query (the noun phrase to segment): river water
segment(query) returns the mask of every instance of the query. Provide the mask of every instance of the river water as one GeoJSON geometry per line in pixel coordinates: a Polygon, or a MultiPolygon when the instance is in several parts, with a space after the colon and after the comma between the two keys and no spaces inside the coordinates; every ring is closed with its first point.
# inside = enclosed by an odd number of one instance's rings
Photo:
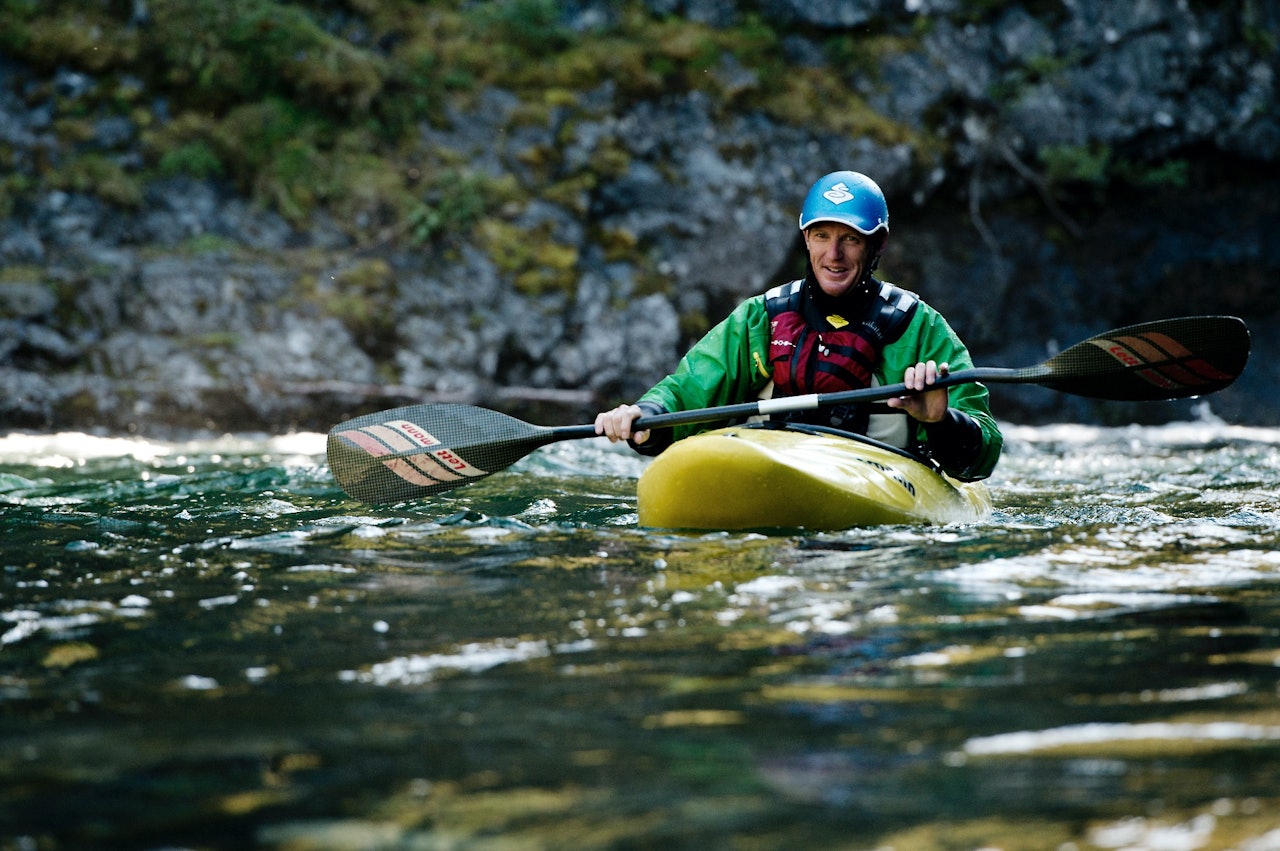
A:
{"type": "Polygon", "coordinates": [[[1280,431],[1236,427],[1207,421],[1144,428],[1007,427],[1007,452],[990,483],[997,512],[979,525],[858,529],[828,534],[664,534],[636,527],[634,489],[644,461],[598,440],[557,444],[482,482],[429,501],[374,510],[345,498],[324,466],[324,436],[234,437],[178,443],[77,434],[0,436],[0,849],[132,848],[397,849],[1280,849],[1280,431]]]}

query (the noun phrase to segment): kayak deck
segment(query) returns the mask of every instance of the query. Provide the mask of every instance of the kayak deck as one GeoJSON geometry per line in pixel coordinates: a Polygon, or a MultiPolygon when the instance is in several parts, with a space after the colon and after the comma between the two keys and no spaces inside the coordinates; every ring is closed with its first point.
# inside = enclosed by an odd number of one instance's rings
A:
{"type": "Polygon", "coordinates": [[[940,473],[903,451],[859,436],[806,427],[739,426],[710,431],[678,441],[651,462],[638,484],[639,524],[645,527],[708,530],[787,528],[834,530],[866,525],[971,522],[985,518],[991,511],[990,493],[982,483],[963,483],[940,473]]]}

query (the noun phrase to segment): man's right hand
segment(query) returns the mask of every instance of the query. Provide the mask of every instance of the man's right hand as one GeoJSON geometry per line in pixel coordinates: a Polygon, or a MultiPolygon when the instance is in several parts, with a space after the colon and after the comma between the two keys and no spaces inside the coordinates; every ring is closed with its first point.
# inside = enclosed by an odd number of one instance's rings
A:
{"type": "Polygon", "coordinates": [[[637,444],[643,444],[648,438],[650,433],[646,430],[632,434],[632,423],[644,414],[642,409],[635,404],[623,404],[609,411],[598,413],[595,419],[595,429],[597,434],[607,437],[610,441],[615,443],[621,440],[632,440],[637,444]]]}

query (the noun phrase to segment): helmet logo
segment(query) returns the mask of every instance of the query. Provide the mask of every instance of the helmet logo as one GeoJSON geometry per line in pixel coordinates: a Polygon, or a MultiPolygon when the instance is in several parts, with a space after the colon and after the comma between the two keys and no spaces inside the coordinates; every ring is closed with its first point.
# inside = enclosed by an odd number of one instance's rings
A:
{"type": "Polygon", "coordinates": [[[844,181],[836,184],[822,194],[822,196],[834,204],[838,205],[853,199],[854,196],[844,181]]]}

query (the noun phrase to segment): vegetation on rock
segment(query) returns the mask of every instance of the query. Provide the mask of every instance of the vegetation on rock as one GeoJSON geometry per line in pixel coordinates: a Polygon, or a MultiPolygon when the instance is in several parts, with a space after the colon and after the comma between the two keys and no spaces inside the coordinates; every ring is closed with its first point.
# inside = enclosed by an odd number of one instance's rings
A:
{"type": "MultiPolygon", "coordinates": [[[[703,91],[725,110],[754,108],[789,122],[894,141],[908,139],[909,131],[871,110],[852,89],[823,69],[787,67],[778,33],[754,14],[732,29],[717,29],[678,17],[657,16],[636,1],[611,5],[608,20],[571,29],[553,0],[513,0],[489,3],[376,0],[280,2],[273,0],[70,0],[54,5],[28,0],[0,1],[0,50],[45,70],[67,69],[93,76],[82,97],[56,97],[58,147],[36,173],[6,176],[10,193],[51,188],[93,193],[118,205],[137,207],[149,178],[179,175],[230,180],[243,192],[301,226],[316,209],[327,209],[360,240],[394,234],[417,242],[468,227],[497,204],[583,178],[565,174],[540,186],[485,186],[485,179],[421,146],[418,124],[445,121],[446,106],[493,86],[514,92],[522,99],[521,121],[546,122],[553,108],[575,104],[578,94],[609,82],[623,103],[684,91],[703,91]],[[145,159],[128,163],[87,145],[93,117],[127,118],[141,134],[145,159]]],[[[589,170],[609,174],[626,168],[625,153],[615,150],[613,161],[596,157],[589,170]]],[[[857,53],[846,34],[829,42],[836,57],[857,53]]],[[[50,92],[28,92],[33,103],[50,92]]],[[[873,48],[893,49],[883,38],[873,48]]]]}

